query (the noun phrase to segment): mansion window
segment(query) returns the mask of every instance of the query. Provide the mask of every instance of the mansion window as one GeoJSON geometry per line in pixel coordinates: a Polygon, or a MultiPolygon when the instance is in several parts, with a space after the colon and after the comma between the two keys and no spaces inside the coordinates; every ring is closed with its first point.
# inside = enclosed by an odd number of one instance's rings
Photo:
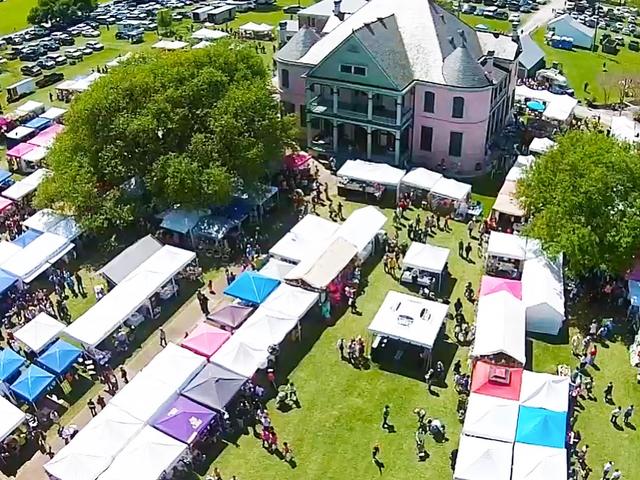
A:
{"type": "Polygon", "coordinates": [[[452,117],[455,118],[463,118],[464,114],[464,98],[462,97],[454,97],[453,100],[452,113],[452,117]]]}
{"type": "Polygon", "coordinates": [[[460,157],[462,152],[463,133],[457,132],[450,132],[449,151],[449,155],[455,157],[460,157]]]}
{"type": "Polygon", "coordinates": [[[366,76],[367,72],[367,71],[366,67],[361,66],[357,66],[345,64],[341,64],[340,67],[340,72],[343,73],[361,76],[366,76]]]}
{"type": "Polygon", "coordinates": [[[435,95],[433,92],[427,91],[424,94],[424,104],[423,108],[424,112],[429,113],[434,113],[435,101],[435,95]]]}
{"type": "Polygon", "coordinates": [[[433,127],[423,126],[421,128],[420,145],[420,149],[428,152],[432,151],[433,127]]]}

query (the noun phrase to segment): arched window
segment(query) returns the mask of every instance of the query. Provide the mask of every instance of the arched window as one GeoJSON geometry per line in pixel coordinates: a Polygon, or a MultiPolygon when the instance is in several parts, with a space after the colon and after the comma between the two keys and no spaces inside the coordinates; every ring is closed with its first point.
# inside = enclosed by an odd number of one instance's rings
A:
{"type": "Polygon", "coordinates": [[[453,100],[452,113],[452,117],[455,118],[463,118],[464,114],[464,98],[462,97],[454,97],[453,100]]]}

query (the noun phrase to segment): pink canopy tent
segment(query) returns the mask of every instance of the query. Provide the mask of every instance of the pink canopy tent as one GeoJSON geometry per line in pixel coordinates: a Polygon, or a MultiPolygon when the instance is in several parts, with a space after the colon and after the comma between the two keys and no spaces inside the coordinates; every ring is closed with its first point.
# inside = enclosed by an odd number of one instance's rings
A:
{"type": "Polygon", "coordinates": [[[58,124],[54,124],[47,128],[30,140],[29,139],[28,143],[33,145],[47,148],[51,147],[55,140],[56,136],[64,130],[64,125],[58,124]]]}
{"type": "Polygon", "coordinates": [[[501,291],[506,291],[516,298],[522,301],[522,286],[521,282],[516,280],[493,277],[485,275],[481,278],[481,283],[479,296],[481,297],[501,291]]]}
{"type": "Polygon", "coordinates": [[[214,354],[231,336],[231,333],[207,324],[201,323],[182,341],[181,346],[207,358],[214,354]]]}
{"type": "Polygon", "coordinates": [[[21,158],[22,156],[36,148],[36,146],[32,144],[28,143],[20,143],[6,152],[6,157],[17,158],[21,158]]]}
{"type": "Polygon", "coordinates": [[[300,151],[284,156],[284,163],[286,168],[294,170],[297,170],[305,168],[312,158],[309,154],[305,152],[300,151]]]}
{"type": "Polygon", "coordinates": [[[3,197],[0,197],[0,213],[3,213],[12,206],[14,202],[13,201],[3,197]]]}

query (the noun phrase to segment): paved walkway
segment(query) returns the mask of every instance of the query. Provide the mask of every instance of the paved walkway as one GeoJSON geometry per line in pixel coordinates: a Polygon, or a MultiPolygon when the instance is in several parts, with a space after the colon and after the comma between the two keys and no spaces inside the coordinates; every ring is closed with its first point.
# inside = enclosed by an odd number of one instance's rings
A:
{"type": "Polygon", "coordinates": [[[552,0],[547,4],[542,6],[528,17],[526,22],[520,28],[521,34],[530,34],[539,27],[546,24],[555,17],[555,11],[564,8],[565,4],[565,0],[552,0]]]}
{"type": "MultiPolygon", "coordinates": [[[[203,318],[199,305],[194,295],[169,319],[165,323],[163,327],[167,335],[167,340],[176,343],[181,341],[185,333],[193,329],[196,324],[203,318]]],[[[162,348],[159,343],[159,332],[154,332],[143,344],[139,349],[124,365],[131,380],[162,348]]],[[[37,452],[34,457],[23,465],[15,478],[19,480],[47,480],[47,476],[44,471],[43,466],[50,458],[44,454],[37,452]]],[[[209,304],[210,311],[226,301],[222,293],[227,284],[223,274],[214,280],[214,288],[216,295],[208,295],[211,300],[209,304]]],[[[89,409],[85,406],[72,418],[62,417],[61,421],[63,425],[77,425],[81,430],[92,418],[89,409]]],[[[88,400],[100,393],[109,401],[111,396],[100,388],[102,384],[97,384],[77,402],[84,406],[88,400]]],[[[59,451],[65,444],[58,436],[53,428],[48,434],[48,440],[54,453],[59,451]]],[[[0,479],[9,478],[0,472],[0,479]]]]}

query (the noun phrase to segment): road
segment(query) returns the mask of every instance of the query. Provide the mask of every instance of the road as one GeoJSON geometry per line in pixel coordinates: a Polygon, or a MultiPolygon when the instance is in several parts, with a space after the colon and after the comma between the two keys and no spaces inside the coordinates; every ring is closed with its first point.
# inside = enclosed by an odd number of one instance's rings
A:
{"type": "Polygon", "coordinates": [[[521,34],[530,34],[539,27],[546,24],[554,18],[554,13],[556,10],[564,8],[565,0],[552,0],[545,5],[541,6],[541,8],[530,15],[520,29],[521,34]]]}

